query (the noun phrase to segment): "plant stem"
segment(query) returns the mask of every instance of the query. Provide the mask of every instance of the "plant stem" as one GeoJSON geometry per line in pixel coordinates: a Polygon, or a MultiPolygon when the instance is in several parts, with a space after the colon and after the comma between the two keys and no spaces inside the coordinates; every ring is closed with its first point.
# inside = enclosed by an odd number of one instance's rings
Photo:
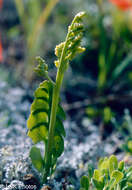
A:
{"type": "Polygon", "coordinates": [[[56,82],[53,88],[52,102],[51,113],[49,128],[48,142],[47,147],[45,153],[45,170],[43,178],[43,182],[45,182],[47,180],[47,176],[48,176],[50,172],[50,168],[52,159],[52,149],[54,141],[54,134],[55,128],[56,116],[59,100],[60,90],[62,83],[64,75],[64,73],[66,69],[66,64],[67,64],[64,59],[65,59],[65,54],[67,47],[67,42],[69,37],[69,33],[71,32],[68,32],[65,43],[60,60],[60,66],[59,66],[56,78],[56,82]]]}
{"type": "Polygon", "coordinates": [[[47,175],[48,175],[50,171],[50,167],[52,159],[51,155],[54,139],[53,141],[54,137],[55,125],[56,119],[56,115],[59,101],[59,97],[61,85],[62,84],[63,76],[65,74],[60,74],[62,75],[57,75],[59,76],[59,80],[57,80],[53,90],[52,105],[51,112],[51,116],[49,128],[49,133],[48,140],[47,149],[45,153],[46,154],[45,161],[45,175],[43,180],[46,181],[47,177],[47,175]]]}

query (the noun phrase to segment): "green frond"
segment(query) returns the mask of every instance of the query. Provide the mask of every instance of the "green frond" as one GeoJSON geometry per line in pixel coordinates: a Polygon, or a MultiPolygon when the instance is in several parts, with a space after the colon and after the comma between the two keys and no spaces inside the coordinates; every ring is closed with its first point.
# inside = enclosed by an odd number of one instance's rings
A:
{"type": "MultiPolygon", "coordinates": [[[[49,125],[51,112],[52,94],[53,88],[52,84],[48,81],[45,81],[40,84],[40,85],[36,90],[34,94],[35,98],[31,106],[31,112],[27,122],[28,131],[28,135],[32,140],[35,144],[42,141],[46,144],[48,140],[49,125]]],[[[59,103],[57,111],[57,117],[55,125],[55,136],[53,140],[54,142],[53,152],[53,156],[59,157],[62,153],[64,149],[64,142],[63,137],[65,137],[65,130],[63,125],[62,120],[65,119],[65,114],[62,108],[59,103]]],[[[32,152],[30,154],[32,155],[32,152]]],[[[31,157],[32,158],[33,156],[31,156],[31,157]]],[[[34,160],[33,163],[35,162],[34,160]]]]}

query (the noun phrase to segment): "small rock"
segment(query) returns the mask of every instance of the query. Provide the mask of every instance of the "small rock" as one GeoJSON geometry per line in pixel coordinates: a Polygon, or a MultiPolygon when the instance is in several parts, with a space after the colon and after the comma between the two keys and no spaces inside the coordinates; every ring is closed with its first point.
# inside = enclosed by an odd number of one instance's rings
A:
{"type": "Polygon", "coordinates": [[[0,184],[0,190],[3,190],[4,189],[4,185],[0,184]]]}
{"type": "Polygon", "coordinates": [[[44,186],[44,188],[43,186],[41,190],[50,190],[52,189],[48,186],[44,186]]]}

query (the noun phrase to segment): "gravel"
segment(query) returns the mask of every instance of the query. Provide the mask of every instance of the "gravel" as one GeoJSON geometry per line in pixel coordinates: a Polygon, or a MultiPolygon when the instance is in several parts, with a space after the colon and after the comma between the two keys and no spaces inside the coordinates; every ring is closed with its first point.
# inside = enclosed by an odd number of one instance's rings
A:
{"type": "MultiPolygon", "coordinates": [[[[30,110],[31,101],[30,103],[27,97],[26,99],[28,91],[19,87],[12,88],[5,82],[1,81],[0,88],[0,132],[0,158],[1,162],[0,167],[0,189],[5,190],[24,189],[23,177],[28,174],[33,174],[37,179],[38,175],[31,163],[29,156],[30,147],[32,146],[32,141],[27,135],[26,121],[30,110]]],[[[88,162],[94,165],[97,163],[98,158],[105,155],[103,147],[100,140],[99,131],[97,127],[93,125],[85,118],[82,123],[82,126],[80,126],[74,122],[68,119],[64,123],[67,135],[65,141],[65,150],[62,156],[59,158],[56,172],[54,178],[49,180],[49,184],[53,190],[57,190],[62,189],[65,182],[67,185],[67,189],[73,189],[74,185],[78,190],[79,186],[79,179],[82,174],[87,174],[88,166],[88,162]]],[[[42,144],[37,145],[41,148],[43,148],[42,144]]]]}

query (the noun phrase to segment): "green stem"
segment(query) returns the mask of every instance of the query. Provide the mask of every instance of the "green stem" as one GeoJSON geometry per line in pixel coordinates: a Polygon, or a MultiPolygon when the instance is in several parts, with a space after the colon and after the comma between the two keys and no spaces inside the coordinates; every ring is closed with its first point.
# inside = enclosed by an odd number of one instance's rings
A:
{"type": "Polygon", "coordinates": [[[56,83],[53,90],[52,104],[51,111],[51,115],[49,127],[49,133],[48,140],[47,149],[45,153],[45,174],[43,179],[44,183],[47,179],[47,177],[50,171],[50,167],[52,159],[52,151],[54,135],[55,128],[56,116],[59,100],[59,98],[60,90],[63,78],[63,74],[58,73],[58,77],[57,78],[56,83]]]}
{"type": "MultiPolygon", "coordinates": [[[[50,173],[50,168],[52,160],[52,149],[54,141],[53,139],[54,139],[55,124],[56,120],[56,115],[59,101],[60,91],[64,75],[64,73],[66,70],[67,66],[67,62],[65,61],[65,57],[68,44],[68,41],[70,33],[70,29],[69,29],[65,42],[65,44],[63,48],[60,60],[60,65],[58,69],[56,78],[56,82],[53,88],[52,100],[51,113],[49,128],[48,142],[47,147],[45,153],[45,170],[43,178],[43,182],[46,182],[47,178],[50,173]]],[[[73,24],[74,26],[75,19],[74,19],[71,25],[71,29],[72,28],[73,24]]]]}
{"type": "Polygon", "coordinates": [[[45,73],[44,77],[48,79],[48,82],[49,80],[51,84],[54,85],[55,85],[54,81],[49,77],[48,73],[45,72],[45,73]]]}
{"type": "Polygon", "coordinates": [[[52,101],[51,114],[49,128],[48,142],[46,151],[45,152],[45,170],[43,178],[43,181],[44,183],[47,179],[48,174],[49,176],[50,171],[50,167],[52,159],[52,149],[54,141],[54,134],[55,128],[56,116],[59,100],[60,91],[62,82],[63,80],[65,69],[65,65],[66,63],[64,62],[66,47],[67,49],[67,40],[69,36],[69,32],[67,35],[67,36],[64,48],[63,47],[62,55],[60,61],[60,66],[58,70],[56,78],[56,82],[53,89],[52,101]]]}

